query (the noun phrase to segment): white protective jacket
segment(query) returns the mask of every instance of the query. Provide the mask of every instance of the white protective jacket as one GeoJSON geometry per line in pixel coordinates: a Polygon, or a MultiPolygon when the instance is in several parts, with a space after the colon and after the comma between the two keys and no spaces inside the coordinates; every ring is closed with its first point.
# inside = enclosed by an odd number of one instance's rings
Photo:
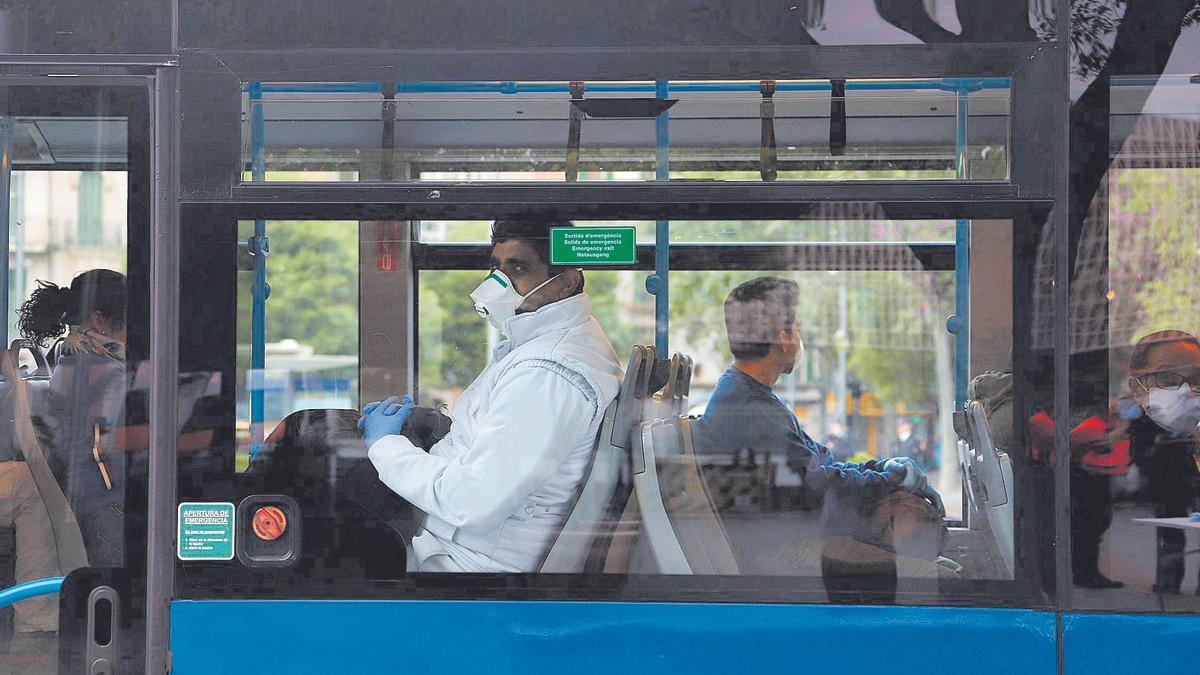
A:
{"type": "Polygon", "coordinates": [[[617,394],[622,373],[612,346],[592,314],[587,295],[577,295],[507,320],[504,331],[511,337],[497,346],[490,363],[453,404],[451,432],[426,453],[401,435],[380,438],[369,449],[369,456],[384,484],[428,514],[422,528],[411,544],[417,566],[437,555],[436,567],[468,572],[534,572],[563,524],[591,456],[604,411],[617,394]]]}

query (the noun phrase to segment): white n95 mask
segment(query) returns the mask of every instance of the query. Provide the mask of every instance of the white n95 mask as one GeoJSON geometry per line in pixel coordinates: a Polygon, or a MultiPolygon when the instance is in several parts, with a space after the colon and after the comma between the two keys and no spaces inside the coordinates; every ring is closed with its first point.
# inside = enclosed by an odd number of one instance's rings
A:
{"type": "Polygon", "coordinates": [[[518,294],[510,280],[501,270],[493,270],[475,290],[469,294],[474,303],[477,313],[503,334],[507,335],[503,326],[507,320],[515,316],[518,308],[528,297],[557,277],[558,275],[553,276],[524,295],[518,294]]]}
{"type": "Polygon", "coordinates": [[[1147,403],[1145,407],[1147,415],[1159,426],[1174,436],[1181,437],[1194,433],[1200,421],[1200,397],[1186,383],[1177,389],[1172,390],[1155,387],[1149,390],[1147,403]]]}

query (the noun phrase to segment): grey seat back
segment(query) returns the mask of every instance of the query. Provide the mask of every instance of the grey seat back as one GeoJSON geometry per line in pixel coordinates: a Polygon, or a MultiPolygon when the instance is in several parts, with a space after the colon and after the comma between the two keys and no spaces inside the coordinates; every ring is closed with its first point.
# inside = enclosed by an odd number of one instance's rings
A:
{"type": "Polygon", "coordinates": [[[643,535],[657,571],[666,574],[738,574],[739,570],[728,539],[704,480],[694,450],[691,421],[683,415],[672,418],[641,423],[635,444],[634,485],[643,526],[643,535]]]}
{"type": "Polygon", "coordinates": [[[972,400],[964,405],[964,424],[967,438],[961,461],[964,465],[964,478],[969,484],[969,493],[973,502],[971,511],[984,515],[1000,559],[1002,571],[1008,578],[1012,578],[1015,568],[1013,492],[1014,486],[1012,463],[1008,453],[998,449],[993,441],[985,407],[981,402],[972,400]]]}
{"type": "MultiPolygon", "coordinates": [[[[6,399],[12,401],[13,434],[24,458],[49,517],[60,566],[64,571],[88,566],[88,557],[77,518],[67,498],[53,473],[34,425],[35,406],[44,405],[48,397],[49,381],[43,377],[36,377],[29,380],[19,378],[14,382],[5,382],[9,389],[6,393],[6,399]],[[34,402],[40,398],[40,403],[34,402]]],[[[20,341],[14,341],[12,347],[16,347],[20,341]]],[[[10,367],[16,368],[14,361],[10,367]]]]}
{"type": "Polygon", "coordinates": [[[607,407],[596,441],[596,446],[571,510],[562,528],[546,555],[540,568],[542,572],[566,573],[603,570],[607,552],[631,493],[630,470],[631,433],[640,419],[641,411],[649,395],[648,389],[654,358],[653,347],[635,345],[632,350],[623,381],[616,399],[607,407]]]}
{"type": "Polygon", "coordinates": [[[688,397],[693,366],[692,358],[676,352],[670,360],[668,379],[661,392],[654,397],[659,404],[657,418],[672,418],[686,414],[688,397]]]}

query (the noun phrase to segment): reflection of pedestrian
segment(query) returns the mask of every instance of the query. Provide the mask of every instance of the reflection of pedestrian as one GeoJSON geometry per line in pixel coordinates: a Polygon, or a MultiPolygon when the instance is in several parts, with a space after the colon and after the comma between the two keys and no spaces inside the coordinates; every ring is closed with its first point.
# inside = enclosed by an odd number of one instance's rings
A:
{"type": "Polygon", "coordinates": [[[916,460],[922,468],[928,471],[933,469],[933,459],[929,443],[925,441],[920,441],[915,437],[912,423],[906,420],[902,420],[897,424],[896,433],[896,441],[893,447],[892,457],[910,457],[916,460]]]}
{"type": "MultiPolygon", "coordinates": [[[[1200,341],[1190,334],[1180,331],[1161,331],[1143,337],[1136,345],[1130,360],[1130,393],[1137,406],[1128,416],[1136,418],[1129,424],[1129,437],[1134,460],[1148,483],[1148,495],[1153,503],[1155,517],[1187,517],[1195,496],[1198,473],[1196,458],[1200,443],[1196,427],[1200,420],[1200,341]]],[[[1179,593],[1183,579],[1186,536],[1181,529],[1157,528],[1156,592],[1179,593]]]]}
{"type": "Polygon", "coordinates": [[[822,444],[829,448],[835,461],[845,461],[851,453],[849,451],[851,446],[847,439],[847,431],[844,424],[835,421],[830,424],[829,431],[822,440],[822,444]]]}
{"type": "Polygon", "coordinates": [[[1088,588],[1121,588],[1124,583],[1110,579],[1099,572],[1099,557],[1102,537],[1112,523],[1111,476],[1091,474],[1073,465],[1070,475],[1072,570],[1075,585],[1088,588]]]}

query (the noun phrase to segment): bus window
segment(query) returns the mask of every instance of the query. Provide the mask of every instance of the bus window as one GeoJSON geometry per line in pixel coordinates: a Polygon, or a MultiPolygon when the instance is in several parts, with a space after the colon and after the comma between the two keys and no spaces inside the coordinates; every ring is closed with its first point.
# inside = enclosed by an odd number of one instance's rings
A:
{"type": "MultiPolygon", "coordinates": [[[[349,508],[338,522],[387,522],[397,537],[384,556],[364,563],[374,579],[421,571],[624,573],[800,577],[820,584],[824,593],[955,587],[1026,578],[1042,551],[1031,514],[1045,501],[1044,463],[1029,446],[1030,431],[1014,421],[1013,400],[1029,411],[1039,394],[1022,385],[1009,401],[1008,417],[992,408],[984,383],[991,373],[1013,377],[1014,364],[1028,364],[1042,290],[1036,266],[1004,264],[1020,249],[1038,258],[1042,232],[1013,220],[892,220],[864,205],[806,221],[680,220],[669,223],[669,310],[663,316],[645,278],[652,269],[656,223],[643,221],[553,221],[582,237],[626,227],[637,248],[630,262],[551,267],[549,222],[544,217],[493,221],[428,220],[376,226],[332,221],[265,222],[271,240],[266,307],[268,346],[278,334],[270,326],[289,326],[287,336],[302,345],[331,331],[355,340],[353,293],[368,288],[357,298],[358,325],[382,325],[369,312],[392,311],[409,298],[412,318],[389,321],[394,334],[384,348],[361,348],[367,332],[357,333],[358,347],[320,355],[346,358],[348,372],[375,373],[375,384],[355,383],[346,399],[264,411],[264,453],[246,474],[285,477],[292,471],[314,471],[343,499],[310,508],[349,508]],[[578,452],[552,460],[559,492],[511,495],[503,485],[479,485],[472,496],[494,490],[508,500],[486,512],[539,532],[485,546],[470,518],[490,518],[447,509],[450,500],[473,509],[483,497],[456,495],[450,481],[496,448],[474,447],[483,433],[506,439],[504,426],[487,426],[490,406],[534,406],[548,429],[590,429],[578,452]],[[565,388],[546,401],[510,400],[498,383],[513,374],[508,357],[537,331],[512,336],[507,318],[492,322],[509,282],[518,294],[510,311],[534,297],[540,284],[522,288],[520,266],[540,267],[547,282],[579,277],[556,290],[565,295],[514,315],[523,326],[570,305],[596,319],[598,343],[567,362],[589,375],[549,378],[565,388]],[[380,274],[380,242],[397,244],[400,261],[391,290],[355,281],[353,258],[345,257],[358,240],[359,274],[380,274]],[[395,395],[391,409],[417,426],[392,428],[368,409],[365,429],[358,429],[361,403],[395,395]],[[401,469],[412,457],[447,463],[436,484],[414,482],[428,468],[401,469]],[[756,371],[763,356],[742,343],[757,341],[793,361],[767,371],[756,371]],[[780,316],[738,314],[738,303],[758,304],[783,292],[774,306],[780,316]],[[320,302],[282,291],[300,271],[320,302]],[[301,468],[288,453],[300,453],[306,461],[329,452],[326,468],[301,468]],[[624,371],[620,386],[603,384],[599,362],[624,371]],[[795,318],[766,338],[745,336],[786,316],[795,318]],[[961,236],[971,241],[969,256],[955,256],[961,236]],[[979,417],[965,426],[955,421],[967,409],[979,417]],[[398,569],[396,550],[406,549],[407,570],[398,569]],[[557,407],[588,403],[564,417],[557,407]],[[500,289],[481,291],[500,272],[500,289]],[[958,274],[957,265],[969,265],[970,277],[958,274]],[[593,401],[578,391],[606,394],[593,401]]],[[[529,454],[546,443],[539,426],[517,434],[529,454]]],[[[253,305],[238,303],[243,334],[253,305]]],[[[523,450],[500,472],[520,471],[523,450]]],[[[294,472],[278,486],[307,484],[294,472]]],[[[253,223],[242,222],[239,237],[252,233],[253,223]]],[[[1025,378],[1043,389],[1045,375],[1025,378]]]]}
{"type": "Polygon", "coordinates": [[[1198,127],[1194,116],[1179,106],[1195,97],[1187,77],[1166,75],[1153,88],[1133,79],[1112,81],[1113,104],[1110,117],[1116,139],[1111,160],[1091,202],[1076,251],[1071,300],[1072,401],[1072,545],[1076,607],[1088,609],[1196,612],[1200,607],[1195,533],[1200,524],[1191,517],[1200,505],[1200,446],[1196,436],[1200,413],[1200,324],[1196,310],[1200,302],[1193,280],[1200,243],[1196,222],[1200,211],[1200,179],[1193,152],[1180,150],[1198,127]],[[1130,96],[1146,100],[1144,107],[1129,108],[1130,96]]]}
{"type": "Polygon", "coordinates": [[[254,446],[262,444],[263,435],[276,427],[288,414],[305,409],[358,409],[358,313],[358,223],[337,221],[268,221],[259,225],[267,240],[267,253],[260,258],[250,249],[255,240],[255,221],[244,221],[239,224],[238,304],[237,427],[239,470],[244,470],[254,446]],[[256,265],[265,268],[265,283],[256,283],[256,265]]]}
{"type": "Polygon", "coordinates": [[[249,82],[243,86],[242,154],[245,165],[243,182],[363,181],[489,182],[493,181],[654,182],[659,155],[669,160],[668,179],[741,181],[1008,180],[1009,174],[1010,78],[926,79],[732,81],[526,82],[324,83],[249,82]]]}

